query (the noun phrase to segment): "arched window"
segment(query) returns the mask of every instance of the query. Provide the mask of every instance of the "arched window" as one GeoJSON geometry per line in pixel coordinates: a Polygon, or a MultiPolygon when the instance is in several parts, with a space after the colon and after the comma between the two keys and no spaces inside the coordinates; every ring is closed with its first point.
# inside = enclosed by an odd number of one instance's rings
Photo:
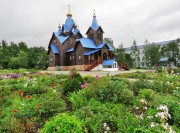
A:
{"type": "Polygon", "coordinates": [[[79,55],[79,60],[81,60],[81,55],[79,55]]]}
{"type": "Polygon", "coordinates": [[[53,62],[53,57],[50,57],[50,62],[53,62]]]}
{"type": "Polygon", "coordinates": [[[98,33],[98,39],[101,39],[102,37],[101,33],[98,33]]]}

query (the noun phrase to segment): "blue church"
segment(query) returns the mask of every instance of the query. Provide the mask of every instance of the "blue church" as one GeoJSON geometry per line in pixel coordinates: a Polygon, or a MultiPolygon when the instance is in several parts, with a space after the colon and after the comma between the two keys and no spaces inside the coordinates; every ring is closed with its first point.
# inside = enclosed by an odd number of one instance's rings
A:
{"type": "Polygon", "coordinates": [[[62,26],[60,25],[59,24],[57,32],[53,32],[52,36],[49,43],[48,49],[49,61],[49,65],[48,70],[54,70],[58,67],[57,66],[61,68],[61,70],[69,70],[73,68],[75,68],[78,70],[89,71],[94,69],[97,70],[102,70],[103,68],[107,68],[112,67],[117,68],[117,64],[115,61],[115,57],[116,57],[113,53],[114,49],[111,44],[109,44],[103,41],[103,34],[104,32],[101,26],[98,24],[95,13],[94,13],[91,26],[88,29],[86,33],[87,37],[83,37],[83,36],[77,26],[72,17],[72,12],[71,14],[70,9],[67,14],[67,18],[65,22],[62,26]]]}

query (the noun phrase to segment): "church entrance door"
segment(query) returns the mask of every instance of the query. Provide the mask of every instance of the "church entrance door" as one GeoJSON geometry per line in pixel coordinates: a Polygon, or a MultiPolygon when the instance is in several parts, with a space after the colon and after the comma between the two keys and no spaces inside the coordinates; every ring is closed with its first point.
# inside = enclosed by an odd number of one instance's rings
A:
{"type": "Polygon", "coordinates": [[[107,60],[107,54],[105,53],[103,53],[103,60],[107,60]]]}

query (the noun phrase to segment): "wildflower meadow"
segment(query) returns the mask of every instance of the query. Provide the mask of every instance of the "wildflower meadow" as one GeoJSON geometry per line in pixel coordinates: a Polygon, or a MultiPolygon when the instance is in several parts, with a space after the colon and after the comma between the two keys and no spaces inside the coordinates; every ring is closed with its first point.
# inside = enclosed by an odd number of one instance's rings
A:
{"type": "Polygon", "coordinates": [[[94,77],[87,75],[83,77],[75,70],[73,70],[68,74],[55,74],[41,73],[35,70],[29,70],[22,69],[18,70],[4,71],[0,72],[0,132],[3,133],[81,133],[155,133],[176,133],[180,132],[180,106],[179,102],[180,96],[180,75],[178,70],[171,72],[170,74],[165,71],[158,71],[154,72],[150,71],[145,73],[139,72],[109,76],[109,75],[102,77],[98,75],[94,77]]]}

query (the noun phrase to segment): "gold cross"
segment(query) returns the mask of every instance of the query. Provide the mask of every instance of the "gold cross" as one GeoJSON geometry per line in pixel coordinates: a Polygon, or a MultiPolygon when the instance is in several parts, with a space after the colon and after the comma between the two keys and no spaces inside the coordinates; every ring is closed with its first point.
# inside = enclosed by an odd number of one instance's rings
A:
{"type": "Polygon", "coordinates": [[[68,5],[68,9],[70,13],[70,7],[72,6],[68,5]]]}

